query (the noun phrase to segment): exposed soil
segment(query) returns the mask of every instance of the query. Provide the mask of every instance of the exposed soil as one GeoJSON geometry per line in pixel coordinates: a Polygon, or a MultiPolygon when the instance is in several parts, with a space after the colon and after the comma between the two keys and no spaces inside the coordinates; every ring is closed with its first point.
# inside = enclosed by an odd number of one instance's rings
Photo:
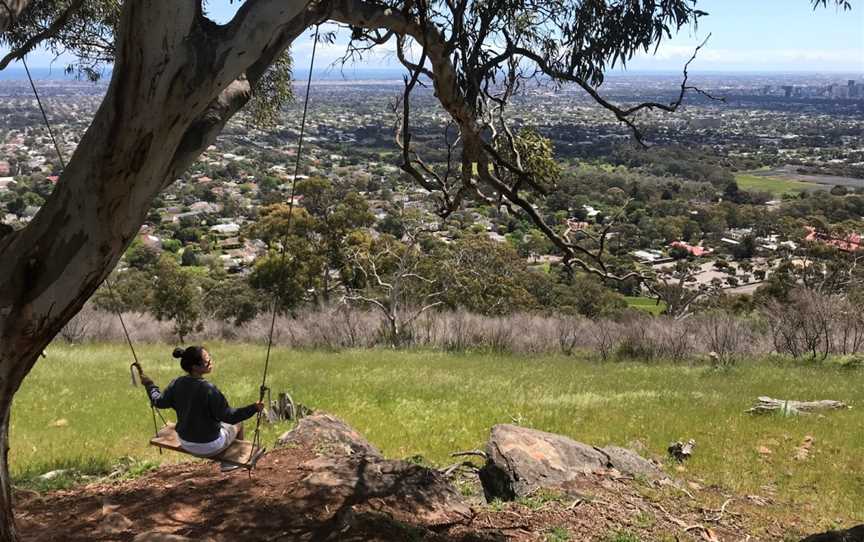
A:
{"type": "Polygon", "coordinates": [[[25,541],[128,541],[143,533],[153,533],[145,540],[157,540],[155,533],[173,534],[198,540],[231,541],[323,540],[374,541],[453,540],[457,541],[542,540],[567,531],[571,540],[614,540],[615,533],[629,532],[639,540],[736,540],[781,539],[784,534],[780,525],[757,534],[747,532],[739,501],[730,501],[722,515],[718,509],[706,509],[679,489],[658,487],[609,475],[588,475],[562,493],[537,495],[519,502],[488,506],[478,497],[469,498],[474,513],[452,523],[434,524],[435,515],[411,509],[418,506],[352,488],[347,489],[331,479],[329,491],[309,481],[321,456],[313,447],[277,449],[262,460],[251,478],[244,471],[222,474],[214,463],[198,462],[164,467],[136,480],[122,483],[98,484],[45,494],[19,493],[16,514],[25,541]]]}

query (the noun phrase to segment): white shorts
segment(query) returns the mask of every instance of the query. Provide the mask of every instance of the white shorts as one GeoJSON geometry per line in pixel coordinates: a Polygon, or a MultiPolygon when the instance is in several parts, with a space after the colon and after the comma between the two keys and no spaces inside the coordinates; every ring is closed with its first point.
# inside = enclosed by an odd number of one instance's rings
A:
{"type": "Polygon", "coordinates": [[[219,437],[213,441],[205,443],[190,442],[180,439],[180,444],[184,450],[193,455],[204,457],[211,457],[220,453],[230,446],[236,438],[238,433],[238,428],[232,424],[222,423],[219,437]]]}

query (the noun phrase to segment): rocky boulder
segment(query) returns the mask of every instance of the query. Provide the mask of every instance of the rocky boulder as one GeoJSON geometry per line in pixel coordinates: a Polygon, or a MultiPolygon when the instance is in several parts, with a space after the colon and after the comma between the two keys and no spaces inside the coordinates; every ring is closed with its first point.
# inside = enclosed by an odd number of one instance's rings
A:
{"type": "Polygon", "coordinates": [[[378,450],[356,431],[339,419],[329,415],[317,414],[302,419],[294,429],[280,437],[279,443],[284,446],[298,445],[315,450],[318,456],[301,464],[300,469],[309,473],[301,480],[302,494],[313,500],[339,504],[336,519],[347,527],[363,515],[386,509],[393,519],[411,524],[418,523],[427,526],[450,525],[463,522],[473,517],[473,512],[459,493],[440,472],[405,461],[384,459],[378,450]]]}
{"type": "Polygon", "coordinates": [[[329,455],[353,455],[375,457],[382,458],[380,451],[355,430],[341,420],[331,415],[325,414],[314,414],[301,419],[294,429],[283,434],[277,441],[277,445],[282,447],[301,446],[313,446],[318,450],[329,455]]]}
{"type": "Polygon", "coordinates": [[[632,450],[616,446],[609,446],[598,449],[607,456],[608,460],[607,468],[612,468],[623,474],[635,477],[640,477],[653,480],[667,478],[656,464],[644,458],[632,450]]]}
{"type": "Polygon", "coordinates": [[[613,469],[625,475],[658,479],[666,477],[658,467],[631,451],[620,447],[599,448],[555,434],[508,424],[495,425],[486,446],[487,462],[480,472],[480,477],[487,500],[497,499],[510,500],[527,495],[539,488],[561,487],[585,475],[596,473],[606,473],[613,469]]]}

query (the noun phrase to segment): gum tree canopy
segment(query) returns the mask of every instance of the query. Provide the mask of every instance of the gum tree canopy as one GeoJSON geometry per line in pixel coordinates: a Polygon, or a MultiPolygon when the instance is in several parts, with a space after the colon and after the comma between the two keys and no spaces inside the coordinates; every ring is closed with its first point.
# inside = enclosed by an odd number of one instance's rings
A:
{"type": "MultiPolygon", "coordinates": [[[[526,80],[577,84],[624,123],[644,109],[675,110],[681,101],[620,107],[604,100],[597,90],[606,68],[624,63],[639,51],[652,51],[660,41],[703,15],[690,0],[244,0],[228,24],[211,22],[200,0],[0,0],[0,43],[13,49],[0,68],[38,44],[75,53],[80,57],[79,69],[86,75],[101,63],[113,63],[111,80],[101,104],[49,198],[29,224],[18,232],[0,232],[0,447],[0,541],[15,540],[7,462],[9,412],[13,396],[41,352],[105,279],[138,231],[155,196],[174,181],[216,137],[227,121],[254,97],[278,99],[285,82],[285,51],[298,36],[319,22],[330,21],[350,26],[353,38],[347,55],[361,57],[368,50],[389,43],[408,72],[396,141],[402,150],[402,169],[433,194],[443,216],[467,202],[506,205],[529,216],[571,262],[602,275],[608,274],[598,251],[580,248],[559,226],[546,224],[530,202],[556,188],[542,157],[550,153],[544,140],[508,129],[505,105],[526,80]],[[414,87],[429,83],[452,122],[445,136],[450,158],[447,164],[426,164],[411,145],[409,96],[414,87]]],[[[848,5],[844,0],[810,0],[813,5],[848,5]]],[[[680,97],[691,89],[684,77],[680,97]]]]}

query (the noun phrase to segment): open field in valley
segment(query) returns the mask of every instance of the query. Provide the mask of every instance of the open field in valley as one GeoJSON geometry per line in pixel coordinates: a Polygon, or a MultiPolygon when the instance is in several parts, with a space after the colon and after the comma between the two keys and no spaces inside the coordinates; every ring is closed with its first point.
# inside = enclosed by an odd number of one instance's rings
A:
{"type": "MultiPolygon", "coordinates": [[[[515,422],[600,446],[612,443],[635,448],[645,456],[662,458],[670,441],[694,438],[697,451],[683,473],[672,473],[738,494],[767,496],[778,514],[792,513],[824,526],[864,519],[864,370],[765,361],[746,363],[728,370],[678,364],[598,363],[563,357],[526,357],[485,354],[451,354],[423,351],[355,350],[339,352],[310,352],[275,349],[272,358],[269,384],[273,391],[288,391],[302,404],[341,416],[390,457],[422,460],[439,466],[451,463],[450,452],[483,447],[492,424],[515,422]],[[753,417],[743,413],[761,394],[786,399],[837,399],[857,406],[851,410],[801,417],[753,417]],[[816,441],[807,461],[794,460],[795,450],[809,434],[816,441]]],[[[154,427],[142,388],[129,386],[129,351],[120,344],[72,346],[52,345],[23,384],[13,407],[10,455],[13,477],[24,485],[38,474],[67,465],[97,471],[128,455],[142,461],[169,462],[188,460],[184,455],[164,454],[146,445],[154,427]]],[[[216,368],[212,378],[235,406],[256,399],[265,354],[262,345],[211,344],[216,368]]],[[[138,347],[146,373],[163,386],[179,373],[169,345],[151,345],[138,347]]],[[[288,426],[268,427],[263,440],[269,445],[288,426]]]]}
{"type": "Polygon", "coordinates": [[[802,192],[822,188],[818,184],[765,175],[743,174],[737,174],[735,179],[740,189],[750,191],[766,192],[778,197],[786,194],[802,192]]]}

